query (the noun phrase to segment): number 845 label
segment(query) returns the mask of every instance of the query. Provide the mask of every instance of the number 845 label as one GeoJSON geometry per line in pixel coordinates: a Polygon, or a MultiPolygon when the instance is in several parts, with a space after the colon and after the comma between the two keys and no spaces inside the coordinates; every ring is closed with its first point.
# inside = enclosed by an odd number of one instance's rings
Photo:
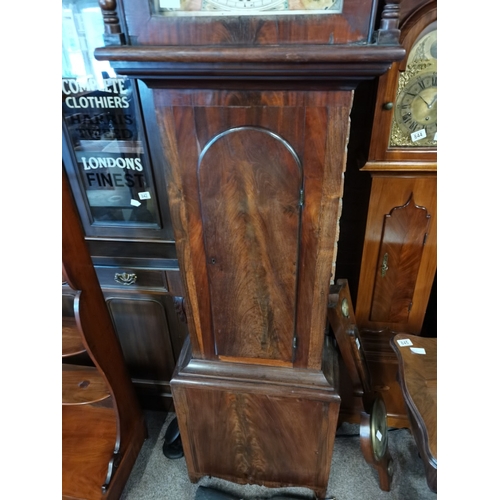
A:
{"type": "Polygon", "coordinates": [[[398,339],[397,341],[398,345],[402,347],[405,346],[412,346],[413,344],[410,339],[398,339]]]}

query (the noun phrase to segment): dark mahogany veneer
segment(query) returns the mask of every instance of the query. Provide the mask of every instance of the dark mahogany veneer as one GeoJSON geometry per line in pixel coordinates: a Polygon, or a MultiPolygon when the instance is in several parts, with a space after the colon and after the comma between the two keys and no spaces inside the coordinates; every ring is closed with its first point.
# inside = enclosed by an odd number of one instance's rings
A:
{"type": "MultiPolygon", "coordinates": [[[[374,32],[376,3],[369,0],[345,0],[343,14],[318,16],[165,17],[150,15],[147,2],[123,1],[129,45],[110,45],[96,50],[98,60],[110,60],[118,74],[141,79],[152,91],[156,116],[145,117],[157,123],[164,158],[170,208],[178,258],[185,292],[185,307],[190,336],[177,365],[171,384],[190,479],[194,481],[207,474],[238,482],[277,486],[292,485],[310,487],[320,497],[325,497],[340,404],[337,385],[331,384],[321,367],[329,287],[336,248],[353,91],[359,82],[382,74],[405,54],[398,42],[396,1],[386,5],[378,32],[374,32]]],[[[110,24],[110,40],[120,31],[110,24]]]]}

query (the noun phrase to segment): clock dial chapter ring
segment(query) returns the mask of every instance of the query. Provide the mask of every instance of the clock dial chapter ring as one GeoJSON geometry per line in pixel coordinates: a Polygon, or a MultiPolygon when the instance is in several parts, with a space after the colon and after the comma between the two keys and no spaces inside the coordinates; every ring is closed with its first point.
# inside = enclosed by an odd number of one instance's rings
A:
{"type": "Polygon", "coordinates": [[[398,96],[396,104],[396,121],[400,128],[408,137],[413,143],[434,142],[437,131],[437,72],[432,71],[417,75],[410,79],[406,85],[402,88],[398,96]]]}

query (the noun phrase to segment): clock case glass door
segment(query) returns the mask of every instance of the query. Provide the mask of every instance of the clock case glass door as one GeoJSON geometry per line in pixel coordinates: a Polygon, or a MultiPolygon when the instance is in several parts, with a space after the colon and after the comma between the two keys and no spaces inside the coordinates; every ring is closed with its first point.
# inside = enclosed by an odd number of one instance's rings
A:
{"type": "Polygon", "coordinates": [[[394,106],[394,115],[390,138],[390,147],[437,147],[437,22],[434,22],[423,31],[414,44],[409,54],[405,71],[399,74],[397,97],[394,106]]]}
{"type": "Polygon", "coordinates": [[[368,161],[363,169],[372,171],[387,170],[436,171],[437,151],[437,1],[426,3],[410,15],[401,25],[401,43],[406,51],[406,56],[402,61],[394,63],[388,72],[379,78],[373,122],[378,125],[373,127],[369,150],[368,161]],[[415,133],[413,141],[411,135],[415,133]]]}
{"type": "Polygon", "coordinates": [[[152,0],[152,12],[158,15],[167,16],[214,16],[229,15],[227,16],[255,15],[262,12],[268,12],[274,15],[305,14],[321,14],[342,13],[343,0],[245,0],[152,0]]]}

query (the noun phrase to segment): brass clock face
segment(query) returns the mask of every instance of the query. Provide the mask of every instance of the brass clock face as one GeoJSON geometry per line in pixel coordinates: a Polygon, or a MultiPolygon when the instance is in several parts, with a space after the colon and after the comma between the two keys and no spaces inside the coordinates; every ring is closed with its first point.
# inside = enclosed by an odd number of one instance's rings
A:
{"type": "Polygon", "coordinates": [[[334,14],[341,13],[343,9],[343,0],[151,0],[154,14],[165,16],[210,15],[254,15],[260,12],[269,12],[275,15],[302,14],[334,14]]]}
{"type": "Polygon", "coordinates": [[[388,445],[388,437],[387,414],[385,405],[382,399],[379,397],[374,401],[370,417],[370,434],[375,461],[380,461],[385,455],[388,445]]]}
{"type": "Polygon", "coordinates": [[[437,139],[437,72],[433,71],[419,74],[411,78],[399,94],[396,105],[395,114],[395,119],[401,131],[416,145],[427,144],[432,145],[437,139]]]}
{"type": "Polygon", "coordinates": [[[437,147],[437,28],[435,22],[415,43],[409,54],[406,70],[400,74],[390,140],[390,147],[437,147]]]}

